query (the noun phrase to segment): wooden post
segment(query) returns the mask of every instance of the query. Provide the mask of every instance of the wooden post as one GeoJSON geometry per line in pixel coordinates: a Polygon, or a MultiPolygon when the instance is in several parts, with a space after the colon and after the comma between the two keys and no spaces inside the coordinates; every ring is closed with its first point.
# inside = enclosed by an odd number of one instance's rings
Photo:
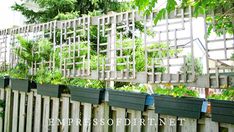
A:
{"type": "Polygon", "coordinates": [[[12,124],[11,125],[12,121],[11,115],[12,113],[12,92],[10,88],[7,88],[6,91],[6,101],[5,110],[4,125],[4,132],[10,132],[12,128],[11,126],[12,124]]]}

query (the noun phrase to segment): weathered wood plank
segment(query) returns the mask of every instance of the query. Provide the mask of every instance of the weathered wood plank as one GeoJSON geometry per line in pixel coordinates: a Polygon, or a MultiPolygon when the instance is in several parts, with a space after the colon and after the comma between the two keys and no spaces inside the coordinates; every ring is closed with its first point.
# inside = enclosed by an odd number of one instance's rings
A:
{"type": "Polygon", "coordinates": [[[10,132],[12,128],[11,126],[12,124],[11,125],[12,121],[12,117],[11,119],[12,115],[12,92],[10,88],[7,88],[6,91],[6,98],[5,109],[4,124],[4,132],[10,132]]]}
{"type": "Polygon", "coordinates": [[[205,118],[205,132],[219,132],[219,126],[217,122],[214,122],[210,119],[212,118],[205,118]]]}
{"type": "Polygon", "coordinates": [[[229,124],[228,128],[228,132],[234,132],[234,124],[229,124]]]}
{"type": "Polygon", "coordinates": [[[41,130],[41,114],[42,116],[41,111],[42,107],[41,109],[42,105],[41,107],[42,103],[42,99],[41,95],[37,94],[35,95],[36,97],[35,109],[34,118],[34,132],[40,132],[41,130]]]}
{"type": "Polygon", "coordinates": [[[20,92],[20,104],[19,119],[19,132],[24,132],[25,130],[25,115],[26,115],[25,111],[26,97],[26,93],[24,92],[20,92]]]}
{"type": "Polygon", "coordinates": [[[31,132],[32,130],[32,126],[33,112],[34,114],[33,107],[33,96],[34,98],[33,92],[29,92],[31,93],[28,93],[27,108],[27,113],[26,126],[26,130],[27,132],[31,132]]]}
{"type": "MultiPolygon", "coordinates": [[[[5,92],[4,88],[0,88],[0,100],[5,101],[5,92]]],[[[4,131],[3,130],[4,121],[3,118],[5,117],[0,117],[0,132],[4,131]]],[[[1,112],[3,112],[3,108],[1,106],[0,111],[1,112]]]]}
{"type": "Polygon", "coordinates": [[[125,116],[126,112],[124,108],[116,108],[116,132],[125,132],[125,116]]]}
{"type": "Polygon", "coordinates": [[[173,116],[166,115],[165,118],[165,131],[168,132],[176,132],[177,130],[177,117],[173,116]]]}
{"type": "Polygon", "coordinates": [[[178,125],[182,126],[181,127],[181,132],[189,132],[187,131],[192,132],[197,132],[197,119],[185,118],[178,118],[178,119],[180,123],[178,125]]]}
{"type": "Polygon", "coordinates": [[[84,107],[83,120],[82,128],[82,132],[91,132],[91,122],[92,108],[92,104],[86,103],[84,103],[84,107]]]}
{"type": "Polygon", "coordinates": [[[79,128],[81,124],[80,113],[80,102],[74,101],[72,101],[72,105],[71,108],[72,106],[71,118],[73,119],[73,123],[71,125],[71,132],[79,132],[79,128]]]}
{"type": "Polygon", "coordinates": [[[70,120],[69,119],[69,107],[70,99],[67,97],[63,97],[62,100],[62,116],[61,116],[64,121],[61,128],[62,130],[60,131],[67,132],[69,131],[70,120]]]}
{"type": "Polygon", "coordinates": [[[19,101],[19,92],[17,91],[13,91],[13,98],[14,96],[13,103],[13,113],[12,120],[13,118],[12,123],[12,132],[17,132],[18,130],[18,113],[19,109],[18,111],[19,101]]]}
{"type": "Polygon", "coordinates": [[[147,118],[145,119],[146,127],[146,132],[158,132],[158,114],[155,113],[155,111],[150,109],[150,110],[147,111],[147,116],[146,114],[147,118]]]}
{"type": "Polygon", "coordinates": [[[94,119],[97,119],[94,125],[93,126],[92,130],[95,132],[101,132],[99,131],[103,132],[104,130],[104,125],[105,124],[101,125],[102,122],[100,121],[103,120],[105,115],[104,111],[105,113],[105,106],[103,102],[102,104],[98,105],[94,108],[94,119]]]}
{"type": "Polygon", "coordinates": [[[42,97],[44,98],[43,110],[42,123],[42,131],[44,132],[48,132],[49,131],[48,127],[49,129],[49,125],[50,111],[50,97],[46,96],[42,97]]]}
{"type": "Polygon", "coordinates": [[[130,114],[130,118],[129,118],[131,122],[129,130],[131,132],[141,132],[141,118],[142,120],[141,115],[141,111],[129,110],[128,111],[130,114]]]}
{"type": "Polygon", "coordinates": [[[58,124],[59,112],[59,102],[60,102],[59,98],[52,98],[53,102],[52,103],[52,115],[51,122],[49,123],[51,126],[52,132],[57,132],[58,131],[58,127],[59,123],[58,124]]]}

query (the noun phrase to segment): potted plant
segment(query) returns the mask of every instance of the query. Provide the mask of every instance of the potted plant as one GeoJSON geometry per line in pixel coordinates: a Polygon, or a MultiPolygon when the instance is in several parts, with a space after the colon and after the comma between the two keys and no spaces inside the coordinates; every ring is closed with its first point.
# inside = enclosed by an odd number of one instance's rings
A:
{"type": "Polygon", "coordinates": [[[63,77],[61,72],[58,70],[49,70],[49,69],[42,66],[40,66],[39,70],[37,72],[35,78],[36,83],[37,81],[37,93],[45,96],[60,97],[62,92],[65,90],[66,90],[67,79],[63,77]]]}
{"type": "Polygon", "coordinates": [[[38,61],[39,59],[38,55],[32,53],[35,52],[36,48],[36,43],[33,41],[31,41],[27,40],[20,36],[17,36],[17,40],[19,41],[19,45],[14,45],[13,52],[14,50],[15,55],[19,58],[18,62],[14,67],[9,70],[10,79],[11,89],[20,91],[27,92],[32,88],[36,88],[36,84],[33,80],[33,76],[29,71],[32,66],[33,63],[38,61]]]}
{"type": "Polygon", "coordinates": [[[155,102],[155,111],[156,113],[170,115],[182,117],[194,118],[199,119],[201,115],[202,104],[203,104],[204,99],[199,98],[195,98],[193,97],[198,97],[198,93],[196,91],[188,89],[187,87],[183,85],[179,85],[179,86],[159,88],[155,88],[154,91],[157,94],[153,95],[155,96],[154,100],[155,98],[154,104],[155,102]]]}
{"type": "Polygon", "coordinates": [[[96,104],[100,104],[103,99],[104,101],[105,91],[104,87],[104,83],[103,81],[95,80],[88,80],[76,78],[72,79],[71,79],[69,83],[69,88],[71,95],[71,99],[75,101],[85,102],[87,103],[96,104]]]}
{"type": "Polygon", "coordinates": [[[134,85],[126,85],[128,86],[119,87],[121,88],[116,88],[116,90],[108,89],[109,97],[109,105],[112,106],[126,108],[135,110],[144,111],[146,105],[152,105],[152,95],[151,97],[148,93],[147,95],[147,88],[143,85],[136,86],[134,85]]]}
{"type": "Polygon", "coordinates": [[[212,120],[218,122],[225,123],[229,123],[234,124],[234,87],[230,88],[229,88],[223,91],[219,94],[210,94],[212,95],[208,96],[209,100],[211,103],[211,110],[212,120]]]}

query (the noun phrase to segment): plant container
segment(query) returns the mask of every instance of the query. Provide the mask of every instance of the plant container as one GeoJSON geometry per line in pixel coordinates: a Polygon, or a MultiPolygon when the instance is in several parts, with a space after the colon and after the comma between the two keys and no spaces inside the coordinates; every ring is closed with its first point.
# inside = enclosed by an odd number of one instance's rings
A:
{"type": "MultiPolygon", "coordinates": [[[[108,89],[109,95],[109,105],[112,106],[118,107],[131,109],[140,111],[144,111],[145,109],[146,99],[148,94],[144,93],[129,92],[125,91],[120,91],[116,90],[108,89]]],[[[148,101],[149,103],[151,102],[149,101],[148,101]]]]}
{"type": "Polygon", "coordinates": [[[199,98],[187,97],[176,97],[164,95],[155,95],[154,98],[155,108],[155,112],[161,114],[176,116],[181,117],[194,118],[199,119],[201,116],[201,112],[202,106],[204,99],[199,98]]]}
{"type": "Polygon", "coordinates": [[[71,95],[71,100],[82,102],[94,104],[100,104],[104,99],[105,93],[105,89],[103,88],[98,89],[94,88],[86,88],[75,86],[69,86],[70,91],[71,95]]]}
{"type": "Polygon", "coordinates": [[[25,92],[29,92],[30,90],[31,89],[36,88],[36,83],[33,81],[25,79],[18,79],[12,78],[10,79],[11,83],[11,89],[20,91],[25,92]]]}
{"type": "Polygon", "coordinates": [[[58,99],[61,95],[62,91],[65,87],[64,85],[59,85],[45,84],[38,84],[37,87],[37,93],[44,96],[58,97],[58,99]]]}
{"type": "Polygon", "coordinates": [[[211,116],[213,121],[224,123],[229,123],[234,124],[234,101],[231,101],[217,100],[212,99],[208,101],[212,102],[211,103],[211,116]]]}
{"type": "Polygon", "coordinates": [[[0,88],[5,88],[9,86],[9,77],[5,76],[4,77],[0,77],[0,88]]]}

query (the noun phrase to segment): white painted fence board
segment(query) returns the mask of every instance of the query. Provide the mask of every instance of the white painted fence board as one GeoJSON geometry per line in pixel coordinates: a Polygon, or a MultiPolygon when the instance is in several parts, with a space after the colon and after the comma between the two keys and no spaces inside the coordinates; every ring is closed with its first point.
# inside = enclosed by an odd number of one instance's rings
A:
{"type": "Polygon", "coordinates": [[[26,116],[24,115],[26,115],[25,111],[26,97],[26,93],[24,92],[20,92],[20,104],[19,119],[19,132],[25,132],[25,120],[26,116]]]}

